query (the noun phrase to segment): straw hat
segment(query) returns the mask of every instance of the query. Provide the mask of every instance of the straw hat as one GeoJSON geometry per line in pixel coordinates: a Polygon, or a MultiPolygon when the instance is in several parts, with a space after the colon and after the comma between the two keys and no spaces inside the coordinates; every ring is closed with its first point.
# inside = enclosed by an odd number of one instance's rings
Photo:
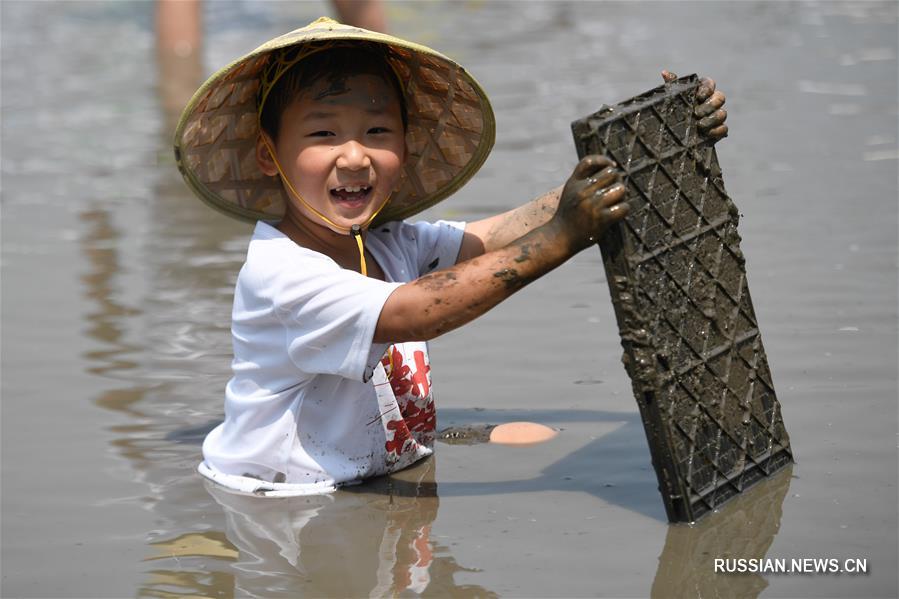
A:
{"type": "Polygon", "coordinates": [[[271,40],[212,75],[195,94],[183,112],[175,132],[174,148],[177,165],[189,187],[206,203],[230,216],[247,221],[279,221],[284,215],[288,196],[277,176],[267,176],[259,170],[256,160],[256,143],[259,132],[257,97],[262,75],[272,51],[293,46],[340,40],[363,40],[385,45],[387,58],[405,88],[408,112],[407,144],[409,150],[400,186],[371,225],[409,217],[439,202],[460,188],[482,165],[493,146],[495,135],[495,120],[488,98],[478,83],[457,63],[430,48],[387,35],[345,25],[324,17],[306,26],[271,40]]]}

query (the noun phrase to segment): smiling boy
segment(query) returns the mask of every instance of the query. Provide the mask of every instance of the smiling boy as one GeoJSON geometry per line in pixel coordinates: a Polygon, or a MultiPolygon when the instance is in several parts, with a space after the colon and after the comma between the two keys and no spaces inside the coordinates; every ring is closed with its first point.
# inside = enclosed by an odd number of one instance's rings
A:
{"type": "MultiPolygon", "coordinates": [[[[270,176],[281,175],[294,201],[287,204],[285,217],[277,228],[301,245],[327,254],[344,268],[355,269],[360,264],[357,244],[348,240],[346,233],[359,224],[367,225],[388,200],[399,180],[406,153],[405,133],[407,116],[402,92],[395,75],[374,49],[362,46],[335,48],[312,55],[288,70],[269,93],[261,113],[262,132],[257,143],[257,160],[261,171],[270,176]]],[[[384,275],[376,261],[371,261],[370,275],[383,281],[384,275]]]]}
{"type": "MultiPolygon", "coordinates": [[[[234,216],[258,221],[236,287],[232,319],[233,375],[226,388],[225,421],[204,440],[201,474],[231,489],[263,495],[295,495],[322,492],[401,469],[432,453],[436,420],[426,341],[471,321],[596,241],[606,228],[627,214],[620,171],[607,157],[588,156],[577,165],[564,187],[511,211],[473,223],[406,223],[401,220],[440,201],[467,181],[482,164],[494,141],[493,115],[484,92],[466,72],[449,59],[425,47],[322,19],[265,45],[213,76],[188,105],[176,134],[176,156],[187,183],[209,204],[234,216]]],[[[725,135],[723,97],[708,79],[700,98],[712,138],[725,135]]]]}

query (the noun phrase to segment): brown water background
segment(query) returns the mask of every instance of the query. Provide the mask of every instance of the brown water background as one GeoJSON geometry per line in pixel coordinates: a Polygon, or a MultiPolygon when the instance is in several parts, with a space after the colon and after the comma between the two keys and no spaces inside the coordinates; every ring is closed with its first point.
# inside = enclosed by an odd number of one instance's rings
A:
{"type": "MultiPolygon", "coordinates": [[[[563,181],[576,161],[569,122],[660,83],[660,69],[712,75],[727,94],[731,135],[718,149],[727,189],[743,214],[740,228],[755,308],[798,465],[694,527],[668,527],[627,376],[598,251],[587,251],[473,324],[432,343],[439,426],[527,419],[562,429],[556,440],[529,448],[439,445],[436,459],[396,477],[323,497],[258,501],[209,490],[195,472],[203,435],[222,418],[223,387],[229,374],[231,293],[251,229],[209,210],[189,194],[174,167],[170,149],[173,109],[165,110],[150,2],[1,2],[2,118],[2,584],[2,597],[335,596],[404,595],[896,597],[897,585],[897,2],[467,2],[389,3],[390,31],[432,46],[464,63],[492,96],[498,123],[496,150],[473,182],[424,217],[474,219],[512,207],[563,181]],[[867,575],[715,575],[714,557],[867,558],[867,575]]],[[[224,2],[207,5],[201,69],[205,75],[269,38],[327,13],[329,4],[224,2]]]]}

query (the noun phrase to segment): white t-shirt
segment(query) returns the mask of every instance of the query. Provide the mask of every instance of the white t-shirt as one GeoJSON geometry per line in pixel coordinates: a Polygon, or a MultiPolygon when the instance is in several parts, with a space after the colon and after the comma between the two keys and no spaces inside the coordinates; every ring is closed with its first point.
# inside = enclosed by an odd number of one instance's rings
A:
{"type": "Polygon", "coordinates": [[[368,231],[366,248],[385,272],[386,283],[340,267],[328,256],[299,246],[275,228],[260,221],[256,227],[236,285],[232,319],[233,375],[226,388],[225,420],[205,438],[200,474],[233,490],[271,496],[300,495],[334,491],[336,486],[399,470],[432,453],[435,430],[435,413],[426,343],[411,342],[389,345],[371,343],[383,304],[396,288],[427,273],[455,264],[465,224],[441,221],[436,223],[389,223],[368,231]]]}

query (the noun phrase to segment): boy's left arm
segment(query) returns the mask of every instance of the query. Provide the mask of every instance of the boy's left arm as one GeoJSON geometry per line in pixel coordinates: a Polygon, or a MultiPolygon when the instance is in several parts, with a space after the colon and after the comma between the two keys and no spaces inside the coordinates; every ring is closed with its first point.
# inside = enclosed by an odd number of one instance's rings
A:
{"type": "MultiPolygon", "coordinates": [[[[547,222],[555,213],[563,186],[560,186],[519,207],[489,218],[471,222],[466,225],[457,261],[461,262],[504,247],[516,240],[525,234],[547,222]]],[[[728,113],[722,108],[726,99],[724,93],[717,89],[714,80],[710,78],[702,78],[696,94],[697,104],[694,112],[699,118],[699,132],[714,143],[727,136],[728,128],[725,122],[728,113]]],[[[678,76],[664,69],[661,74],[666,83],[676,80],[678,76]]]]}

